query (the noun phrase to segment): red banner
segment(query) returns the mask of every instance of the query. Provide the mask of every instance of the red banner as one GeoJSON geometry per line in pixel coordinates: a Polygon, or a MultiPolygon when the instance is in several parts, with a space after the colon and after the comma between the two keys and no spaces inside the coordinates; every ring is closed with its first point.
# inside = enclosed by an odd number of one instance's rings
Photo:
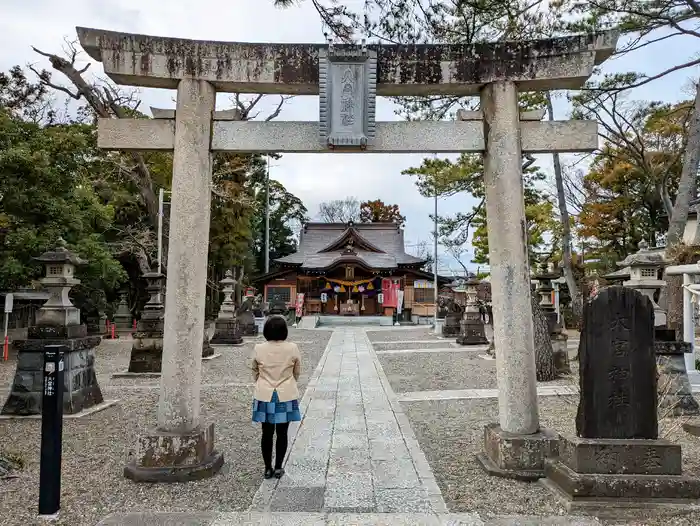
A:
{"type": "Polygon", "coordinates": [[[303,312],[304,298],[305,294],[303,293],[297,293],[296,302],[296,315],[297,317],[301,317],[303,316],[303,312]]]}
{"type": "Polygon", "coordinates": [[[398,290],[400,289],[400,285],[398,281],[393,281],[390,279],[382,279],[382,283],[383,303],[383,307],[392,307],[396,308],[398,303],[398,290]]]}

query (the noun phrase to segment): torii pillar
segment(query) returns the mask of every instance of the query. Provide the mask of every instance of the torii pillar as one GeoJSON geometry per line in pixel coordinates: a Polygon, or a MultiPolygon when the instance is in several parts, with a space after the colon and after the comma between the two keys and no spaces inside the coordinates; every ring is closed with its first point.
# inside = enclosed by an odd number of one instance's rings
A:
{"type": "Polygon", "coordinates": [[[484,175],[492,291],[499,413],[499,423],[486,425],[484,432],[484,452],[476,456],[485,470],[494,475],[525,480],[534,480],[544,476],[544,460],[558,450],[558,433],[540,428],[539,420],[530,279],[522,172],[521,134],[517,87],[513,81],[502,81],[486,85],[481,92],[481,105],[483,113],[486,148],[484,156],[484,175]]]}
{"type": "Polygon", "coordinates": [[[204,335],[205,303],[212,175],[211,135],[216,93],[214,87],[206,80],[182,79],[177,86],[170,231],[169,236],[161,384],[156,430],[149,434],[139,437],[135,456],[125,468],[125,476],[136,481],[155,482],[179,482],[205,478],[217,472],[223,464],[223,454],[214,450],[214,424],[202,425],[200,419],[201,358],[204,335]]]}

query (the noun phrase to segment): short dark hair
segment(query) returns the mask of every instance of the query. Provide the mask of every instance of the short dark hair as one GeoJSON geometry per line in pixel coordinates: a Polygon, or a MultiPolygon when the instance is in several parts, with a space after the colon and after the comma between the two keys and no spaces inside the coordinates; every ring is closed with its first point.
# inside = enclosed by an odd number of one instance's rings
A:
{"type": "Polygon", "coordinates": [[[287,339],[288,333],[287,322],[282,316],[276,315],[270,315],[267,319],[264,325],[263,334],[267,341],[283,341],[287,339]]]}

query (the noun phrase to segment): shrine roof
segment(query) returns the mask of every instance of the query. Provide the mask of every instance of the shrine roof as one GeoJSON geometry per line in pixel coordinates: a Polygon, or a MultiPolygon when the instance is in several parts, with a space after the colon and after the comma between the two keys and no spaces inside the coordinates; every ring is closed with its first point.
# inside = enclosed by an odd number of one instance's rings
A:
{"type": "Polygon", "coordinates": [[[279,263],[297,265],[307,269],[318,269],[327,268],[341,262],[357,262],[370,268],[383,269],[397,268],[401,265],[418,265],[424,263],[423,259],[405,253],[404,232],[395,222],[378,222],[376,223],[307,223],[301,233],[298,251],[288,256],[274,260],[279,263]]]}

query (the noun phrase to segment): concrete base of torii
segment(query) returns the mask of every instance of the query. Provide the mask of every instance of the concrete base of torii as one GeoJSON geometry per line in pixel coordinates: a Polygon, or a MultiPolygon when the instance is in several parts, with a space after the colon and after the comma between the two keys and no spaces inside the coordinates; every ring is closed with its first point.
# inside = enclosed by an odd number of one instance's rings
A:
{"type": "Polygon", "coordinates": [[[185,433],[170,433],[156,432],[151,435],[143,435],[138,438],[136,450],[131,461],[124,467],[124,477],[137,482],[184,482],[204,479],[216,474],[223,464],[224,460],[223,454],[214,450],[214,423],[204,428],[198,428],[185,433]]]}

